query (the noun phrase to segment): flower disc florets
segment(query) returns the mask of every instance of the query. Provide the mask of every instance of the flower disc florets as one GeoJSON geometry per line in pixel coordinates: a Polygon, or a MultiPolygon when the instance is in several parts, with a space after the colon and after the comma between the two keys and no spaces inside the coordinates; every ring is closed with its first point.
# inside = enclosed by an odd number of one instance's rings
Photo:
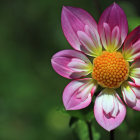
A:
{"type": "Polygon", "coordinates": [[[99,84],[104,87],[113,88],[118,88],[126,79],[127,81],[129,70],[129,63],[126,61],[124,59],[121,53],[119,52],[115,52],[109,53],[111,52],[104,51],[101,56],[96,57],[93,61],[94,66],[93,69],[92,75],[93,79],[97,80],[98,84],[99,84]]]}

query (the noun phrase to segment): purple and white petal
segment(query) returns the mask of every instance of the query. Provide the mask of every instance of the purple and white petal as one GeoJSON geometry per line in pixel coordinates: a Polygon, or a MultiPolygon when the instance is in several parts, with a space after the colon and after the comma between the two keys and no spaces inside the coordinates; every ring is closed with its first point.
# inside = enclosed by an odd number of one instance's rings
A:
{"type": "Polygon", "coordinates": [[[85,52],[86,54],[90,56],[95,57],[99,56],[102,52],[102,47],[98,46],[97,41],[93,41],[91,37],[89,37],[86,33],[82,31],[78,31],[77,33],[79,38],[82,45],[81,46],[81,51],[85,52]]]}
{"type": "Polygon", "coordinates": [[[94,56],[95,55],[93,49],[94,51],[94,46],[93,48],[94,44],[92,40],[86,33],[82,31],[78,31],[77,33],[79,38],[82,45],[81,46],[81,50],[87,54],[87,55],[94,56]]]}
{"type": "Polygon", "coordinates": [[[130,86],[131,84],[131,89],[132,89],[136,96],[136,97],[140,99],[140,86],[138,86],[134,83],[133,82],[128,82],[130,86]]]}
{"type": "Polygon", "coordinates": [[[112,31],[111,38],[111,45],[114,49],[114,50],[118,48],[118,45],[120,47],[121,46],[120,37],[121,37],[120,30],[118,26],[115,26],[112,31]]]}
{"type": "Polygon", "coordinates": [[[123,98],[126,104],[130,107],[135,110],[140,111],[140,87],[138,87],[135,83],[129,82],[125,82],[122,86],[122,90],[123,98]]]}
{"type": "Polygon", "coordinates": [[[64,50],[62,51],[61,51],[57,53],[52,57],[51,62],[54,69],[57,73],[66,78],[71,79],[76,79],[87,75],[92,72],[92,65],[89,59],[82,53],[78,51],[74,50],[64,50]]]}
{"type": "Polygon", "coordinates": [[[66,38],[72,47],[77,50],[82,51],[85,53],[86,53],[91,56],[95,56],[93,55],[95,52],[86,51],[86,49],[83,49],[84,47],[89,48],[91,47],[91,40],[88,44],[82,43],[86,41],[87,42],[92,39],[96,42],[96,44],[92,44],[92,47],[95,48],[96,51],[96,48],[98,53],[98,50],[102,50],[100,41],[100,37],[99,37],[97,24],[95,20],[93,19],[91,15],[84,10],[83,9],[66,6],[64,6],[62,10],[61,21],[63,31],[66,38]],[[88,36],[83,42],[83,38],[81,36],[82,33],[85,33],[84,36],[88,36]],[[90,32],[92,32],[94,34],[94,38],[93,39],[90,32]],[[87,45],[89,44],[90,46],[87,45]],[[87,46],[84,46],[85,45],[87,46]]]}
{"type": "Polygon", "coordinates": [[[124,12],[120,7],[120,6],[115,3],[114,3],[106,9],[105,10],[101,16],[99,22],[99,27],[98,27],[101,40],[105,49],[109,51],[115,51],[119,49],[123,43],[127,35],[128,31],[128,25],[126,16],[124,12]],[[115,35],[115,39],[114,37],[115,35]]]}
{"type": "Polygon", "coordinates": [[[132,107],[136,105],[136,100],[137,102],[136,97],[136,96],[131,88],[128,83],[129,82],[125,82],[121,87],[123,96],[123,98],[125,102],[128,106],[132,107]]]}
{"type": "Polygon", "coordinates": [[[122,52],[124,57],[127,61],[131,61],[130,62],[135,60],[139,58],[140,58],[140,26],[137,27],[131,32],[130,33],[127,37],[124,43],[123,50],[122,52]]]}
{"type": "Polygon", "coordinates": [[[140,59],[138,59],[131,65],[130,70],[130,74],[129,75],[132,80],[133,80],[136,85],[140,86],[140,59]]]}
{"type": "Polygon", "coordinates": [[[113,117],[116,117],[119,111],[119,106],[117,98],[114,98],[113,102],[114,100],[114,108],[111,113],[112,118],[113,117]]]}
{"type": "Polygon", "coordinates": [[[78,110],[86,107],[91,103],[92,97],[97,87],[97,84],[91,79],[93,78],[85,78],[83,79],[75,80],[69,83],[64,90],[63,95],[63,102],[66,109],[67,110],[78,110]]]}
{"type": "Polygon", "coordinates": [[[91,38],[94,44],[96,49],[99,49],[100,52],[102,49],[102,44],[101,43],[99,34],[97,30],[93,30],[87,25],[85,25],[85,31],[91,38]]]}
{"type": "Polygon", "coordinates": [[[114,129],[120,125],[124,119],[126,114],[126,109],[123,103],[117,94],[113,89],[104,89],[97,97],[95,101],[94,109],[94,113],[96,121],[105,129],[109,131],[113,130],[114,129]],[[111,96],[113,97],[110,97],[111,96]],[[109,102],[111,103],[108,103],[109,102]]]}

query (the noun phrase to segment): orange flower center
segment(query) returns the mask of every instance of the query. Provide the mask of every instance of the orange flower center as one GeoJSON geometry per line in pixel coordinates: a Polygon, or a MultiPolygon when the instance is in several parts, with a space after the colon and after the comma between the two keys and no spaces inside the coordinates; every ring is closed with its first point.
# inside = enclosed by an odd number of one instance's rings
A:
{"type": "Polygon", "coordinates": [[[92,78],[96,80],[97,80],[98,84],[102,86],[102,87],[113,88],[118,88],[126,79],[127,81],[129,70],[129,63],[126,61],[124,59],[121,53],[119,52],[115,52],[109,53],[111,52],[104,51],[101,56],[96,57],[93,61],[94,67],[93,66],[92,78]]]}

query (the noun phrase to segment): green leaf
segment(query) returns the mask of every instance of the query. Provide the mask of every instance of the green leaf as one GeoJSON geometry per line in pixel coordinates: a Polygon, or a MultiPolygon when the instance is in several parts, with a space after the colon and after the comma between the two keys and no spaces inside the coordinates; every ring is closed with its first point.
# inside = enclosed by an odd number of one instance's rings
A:
{"type": "Polygon", "coordinates": [[[70,111],[64,110],[66,109],[62,106],[58,107],[58,110],[64,113],[66,113],[70,115],[72,117],[87,121],[91,121],[92,120],[94,116],[93,111],[93,104],[92,102],[89,106],[83,109],[79,110],[68,110],[70,111]]]}
{"type": "Polygon", "coordinates": [[[92,136],[94,140],[100,140],[101,136],[99,131],[95,129],[97,128],[96,127],[94,123],[92,122],[94,121],[87,122],[83,120],[79,120],[76,118],[72,117],[70,120],[70,127],[72,128],[75,135],[77,139],[82,140],[88,140],[90,139],[89,128],[91,124],[91,126],[92,136]]]}
{"type": "Polygon", "coordinates": [[[79,120],[75,122],[71,127],[72,128],[74,133],[76,137],[76,139],[81,140],[91,140],[89,138],[88,127],[85,121],[81,120],[79,120]]]}

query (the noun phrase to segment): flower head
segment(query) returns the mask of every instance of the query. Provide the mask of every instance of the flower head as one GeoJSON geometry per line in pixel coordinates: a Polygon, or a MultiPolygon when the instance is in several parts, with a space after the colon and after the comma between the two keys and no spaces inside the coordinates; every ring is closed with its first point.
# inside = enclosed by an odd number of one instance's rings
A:
{"type": "Polygon", "coordinates": [[[95,99],[94,112],[95,118],[100,125],[105,129],[109,131],[116,128],[121,124],[125,117],[126,113],[126,108],[124,104],[119,96],[116,91],[117,88],[121,88],[124,101],[128,106],[135,110],[140,110],[140,26],[136,27],[127,37],[128,29],[128,25],[127,20],[125,14],[121,8],[115,3],[114,3],[106,9],[101,16],[98,25],[91,15],[82,9],[78,8],[68,7],[63,7],[62,12],[62,28],[65,36],[67,40],[74,49],[75,50],[64,50],[57,53],[53,56],[51,61],[54,69],[57,73],[64,77],[70,79],[74,80],[68,84],[64,90],[63,95],[63,102],[66,110],[76,110],[84,108],[88,106],[91,102],[94,94],[98,86],[99,85],[104,88],[95,99]],[[93,62],[90,61],[86,55],[93,57],[93,62]],[[88,77],[84,78],[82,77],[89,75],[88,77]],[[123,45],[122,52],[120,49],[123,45]]]}

